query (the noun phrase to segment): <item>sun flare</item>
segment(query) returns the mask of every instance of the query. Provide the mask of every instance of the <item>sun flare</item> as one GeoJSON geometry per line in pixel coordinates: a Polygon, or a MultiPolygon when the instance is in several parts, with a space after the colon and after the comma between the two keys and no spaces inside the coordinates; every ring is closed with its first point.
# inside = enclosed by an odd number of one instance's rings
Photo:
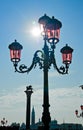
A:
{"type": "Polygon", "coordinates": [[[32,28],[31,32],[33,36],[38,37],[39,37],[41,32],[39,28],[40,27],[36,27],[36,26],[32,28]]]}

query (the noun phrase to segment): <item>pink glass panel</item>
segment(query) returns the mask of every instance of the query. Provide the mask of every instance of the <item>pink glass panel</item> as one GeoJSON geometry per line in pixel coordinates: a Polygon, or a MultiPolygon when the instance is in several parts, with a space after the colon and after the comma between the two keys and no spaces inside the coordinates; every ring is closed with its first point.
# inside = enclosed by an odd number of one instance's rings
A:
{"type": "Polygon", "coordinates": [[[63,53],[62,55],[63,63],[71,63],[72,57],[72,53],[65,54],[63,53]]]}
{"type": "Polygon", "coordinates": [[[48,39],[54,38],[57,39],[55,38],[59,39],[60,35],[60,29],[54,30],[49,30],[48,28],[47,33],[48,39]]]}
{"type": "Polygon", "coordinates": [[[21,54],[21,50],[10,50],[10,58],[13,59],[20,59],[21,54]]]}

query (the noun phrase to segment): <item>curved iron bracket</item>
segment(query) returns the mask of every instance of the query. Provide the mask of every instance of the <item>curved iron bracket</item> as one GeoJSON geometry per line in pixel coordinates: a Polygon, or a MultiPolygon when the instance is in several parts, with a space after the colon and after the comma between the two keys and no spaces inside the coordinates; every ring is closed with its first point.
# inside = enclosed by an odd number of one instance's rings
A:
{"type": "Polygon", "coordinates": [[[54,55],[54,51],[51,51],[50,54],[50,58],[49,62],[50,60],[49,65],[50,67],[52,63],[54,67],[60,74],[68,74],[68,72],[69,64],[66,64],[64,68],[64,66],[61,66],[59,69],[56,63],[56,60],[54,55]]]}
{"type": "Polygon", "coordinates": [[[15,72],[24,73],[28,72],[26,73],[28,73],[34,68],[37,66],[38,63],[41,70],[43,67],[43,62],[42,64],[43,58],[43,52],[41,50],[37,50],[34,55],[31,66],[28,68],[25,64],[21,64],[19,67],[20,68],[17,68],[18,64],[19,63],[14,62],[15,72]],[[38,54],[41,53],[41,55],[38,54]]]}

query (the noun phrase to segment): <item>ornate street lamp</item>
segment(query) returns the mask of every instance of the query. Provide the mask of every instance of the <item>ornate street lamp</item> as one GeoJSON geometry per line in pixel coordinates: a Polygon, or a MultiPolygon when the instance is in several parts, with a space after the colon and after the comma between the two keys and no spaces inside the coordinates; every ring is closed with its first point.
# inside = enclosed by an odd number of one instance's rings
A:
{"type": "Polygon", "coordinates": [[[83,85],[78,86],[81,87],[82,91],[83,89],[83,85]]]}
{"type": "Polygon", "coordinates": [[[21,49],[23,48],[21,44],[20,46],[20,42],[19,44],[17,41],[16,39],[15,42],[13,42],[10,46],[9,44],[10,51],[10,55],[12,63],[13,62],[19,62],[20,61],[21,53],[21,49]]]}
{"type": "Polygon", "coordinates": [[[75,110],[75,113],[78,118],[82,117],[83,119],[83,105],[80,106],[82,112],[79,114],[78,115],[78,110],[75,110]]]}
{"type": "MultiPolygon", "coordinates": [[[[82,117],[83,119],[83,105],[80,106],[81,112],[82,113],[78,114],[78,110],[75,110],[75,114],[78,118],[82,117]]],[[[78,86],[82,88],[80,89],[83,89],[83,85],[78,86]]]]}
{"type": "MultiPolygon", "coordinates": [[[[20,60],[21,54],[21,50],[23,49],[22,45],[19,45],[21,44],[16,41],[18,40],[16,40],[11,44],[9,45],[10,53],[11,60],[14,64],[14,66],[17,66],[17,65],[20,60]]],[[[17,67],[15,67],[15,68],[16,68],[17,67]]]]}
{"type": "Polygon", "coordinates": [[[56,43],[59,42],[60,32],[60,28],[62,27],[62,23],[58,20],[54,18],[54,17],[53,15],[52,19],[45,14],[44,16],[40,18],[38,22],[39,22],[41,30],[41,34],[45,37],[44,38],[48,40],[48,42],[52,44],[52,43],[56,43]]]}
{"type": "Polygon", "coordinates": [[[72,55],[73,49],[66,44],[66,46],[61,49],[62,56],[63,64],[65,64],[66,68],[66,73],[68,73],[69,64],[71,63],[72,59],[72,55]]]}
{"type": "Polygon", "coordinates": [[[33,68],[35,68],[37,64],[39,65],[40,69],[43,69],[44,79],[44,85],[43,102],[43,106],[42,121],[44,124],[44,130],[49,130],[49,124],[51,120],[49,109],[49,100],[48,83],[48,71],[50,68],[52,64],[56,70],[61,74],[67,74],[68,72],[69,66],[71,62],[72,58],[72,55],[73,49],[67,45],[61,49],[62,56],[63,60],[63,62],[65,65],[58,68],[58,66],[57,66],[54,52],[56,45],[59,41],[60,33],[60,28],[62,27],[62,23],[58,20],[53,17],[52,18],[48,17],[46,14],[40,18],[39,19],[38,21],[40,25],[41,31],[42,37],[43,35],[44,42],[44,46],[42,50],[37,50],[34,54],[33,61],[32,59],[32,63],[29,68],[27,66],[23,64],[18,67],[18,63],[20,60],[20,56],[21,50],[23,47],[16,41],[9,45],[11,60],[13,62],[14,66],[16,72],[22,73],[26,73],[30,72],[33,68]],[[14,52],[12,58],[11,51],[14,52]],[[50,45],[50,46],[47,44],[48,42],[50,45]],[[19,51],[19,55],[18,53],[19,51]]]}
{"type": "Polygon", "coordinates": [[[4,118],[1,120],[1,125],[4,126],[9,122],[4,118]]]}

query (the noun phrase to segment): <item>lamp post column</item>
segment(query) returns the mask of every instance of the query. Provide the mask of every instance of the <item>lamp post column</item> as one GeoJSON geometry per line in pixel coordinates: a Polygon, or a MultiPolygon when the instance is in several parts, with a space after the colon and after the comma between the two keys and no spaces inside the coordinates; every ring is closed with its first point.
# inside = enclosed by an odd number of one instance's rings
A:
{"type": "Polygon", "coordinates": [[[33,93],[32,88],[32,86],[29,86],[25,88],[27,89],[23,92],[25,92],[27,97],[26,110],[26,130],[30,130],[30,112],[31,100],[31,94],[33,93]]]}
{"type": "Polygon", "coordinates": [[[49,64],[48,66],[49,54],[49,49],[46,43],[46,40],[45,43],[43,50],[44,50],[44,89],[43,102],[43,110],[42,117],[42,121],[44,124],[44,130],[49,130],[49,124],[51,120],[50,114],[49,111],[49,105],[50,107],[49,102],[49,97],[48,84],[48,68],[49,64]]]}

